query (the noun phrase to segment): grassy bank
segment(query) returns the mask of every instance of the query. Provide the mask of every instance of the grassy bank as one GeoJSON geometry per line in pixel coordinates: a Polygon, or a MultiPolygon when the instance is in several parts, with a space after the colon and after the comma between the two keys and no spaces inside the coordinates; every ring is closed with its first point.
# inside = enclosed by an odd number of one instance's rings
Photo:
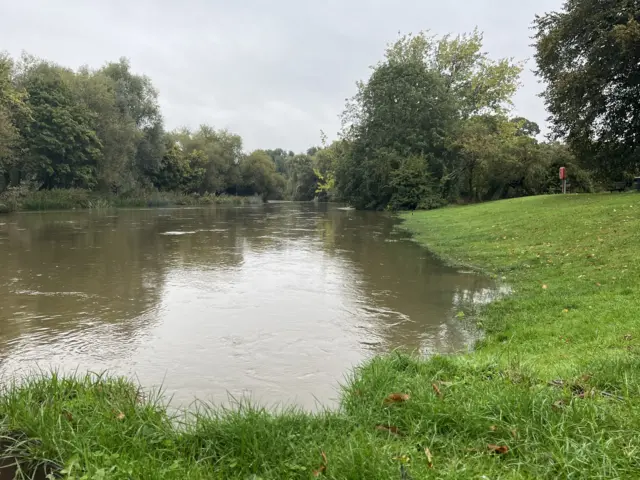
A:
{"type": "Polygon", "coordinates": [[[256,196],[252,197],[207,194],[203,195],[189,195],[173,192],[142,191],[124,195],[105,194],[81,189],[61,189],[57,190],[29,191],[9,190],[0,195],[0,213],[9,213],[15,211],[60,210],[81,209],[135,208],[154,207],[189,206],[201,206],[217,204],[230,205],[239,205],[251,203],[262,203],[261,198],[256,196]]]}
{"type": "Polygon", "coordinates": [[[5,456],[36,462],[49,465],[70,478],[209,478],[270,479],[295,478],[369,479],[636,478],[640,467],[640,343],[640,325],[636,318],[640,300],[640,218],[640,195],[622,195],[537,197],[406,215],[405,226],[437,253],[457,263],[476,266],[512,286],[514,294],[486,307],[479,319],[488,334],[473,354],[422,360],[399,354],[375,359],[355,371],[342,394],[340,410],[312,415],[293,411],[271,413],[246,406],[230,412],[202,407],[188,416],[172,418],[157,397],[142,397],[134,386],[125,380],[90,377],[33,379],[23,386],[6,385],[0,396],[0,416],[5,437],[5,456]]]}

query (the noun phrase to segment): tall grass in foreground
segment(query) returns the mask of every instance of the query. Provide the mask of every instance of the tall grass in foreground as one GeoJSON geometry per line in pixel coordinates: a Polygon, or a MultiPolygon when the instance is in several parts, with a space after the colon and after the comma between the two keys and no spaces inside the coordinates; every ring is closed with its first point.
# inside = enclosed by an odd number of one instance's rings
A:
{"type": "Polygon", "coordinates": [[[232,479],[330,478],[334,479],[473,478],[631,478],[638,467],[637,453],[640,441],[635,433],[639,426],[627,400],[621,401],[594,393],[593,397],[582,398],[569,386],[551,388],[539,380],[489,366],[464,365],[452,358],[436,357],[428,362],[399,354],[378,358],[356,371],[352,382],[345,389],[342,406],[338,411],[310,414],[291,409],[273,413],[244,403],[228,411],[200,404],[187,414],[169,415],[160,397],[143,398],[136,386],[122,379],[93,376],[32,378],[24,384],[7,387],[0,398],[0,414],[5,437],[18,439],[5,455],[29,460],[31,468],[43,463],[67,478],[160,479],[209,478],[232,479]],[[409,396],[406,401],[386,403],[389,392],[406,392],[409,396]],[[497,453],[492,447],[508,447],[508,453],[497,453]]]}

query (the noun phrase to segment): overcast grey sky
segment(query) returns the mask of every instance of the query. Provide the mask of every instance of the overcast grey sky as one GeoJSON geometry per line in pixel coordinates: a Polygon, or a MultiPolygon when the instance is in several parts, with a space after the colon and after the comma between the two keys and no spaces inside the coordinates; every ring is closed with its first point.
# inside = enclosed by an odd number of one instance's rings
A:
{"type": "Polygon", "coordinates": [[[385,44],[397,38],[397,34],[429,30],[437,34],[469,32],[476,26],[485,33],[485,49],[494,58],[509,56],[521,60],[530,59],[522,78],[523,86],[515,98],[516,112],[542,124],[547,116],[541,99],[536,96],[542,87],[530,70],[535,69],[529,29],[535,14],[561,8],[562,0],[331,0],[324,1],[278,0],[267,1],[174,0],[0,0],[0,49],[17,56],[23,51],[75,68],[84,64],[97,68],[106,62],[124,56],[130,58],[134,71],[150,76],[158,90],[167,128],[207,123],[242,135],[246,149],[280,147],[299,151],[319,142],[321,128],[331,139],[336,136],[345,99],[355,93],[355,82],[368,76],[370,66],[382,58],[385,44]]]}

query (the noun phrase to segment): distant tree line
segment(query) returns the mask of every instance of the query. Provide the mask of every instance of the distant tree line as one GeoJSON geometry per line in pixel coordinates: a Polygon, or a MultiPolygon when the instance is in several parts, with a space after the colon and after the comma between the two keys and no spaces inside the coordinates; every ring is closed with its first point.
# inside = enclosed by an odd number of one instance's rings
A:
{"type": "Polygon", "coordinates": [[[61,189],[76,188],[122,194],[143,189],[153,189],[198,194],[223,194],[260,195],[264,197],[282,198],[285,180],[277,171],[271,158],[262,150],[244,154],[241,139],[238,135],[204,125],[196,130],[183,129],[166,132],[158,103],[158,95],[149,78],[132,73],[128,60],[110,63],[98,70],[83,68],[75,71],[27,55],[17,61],[4,54],[0,59],[0,191],[9,187],[27,183],[38,189],[61,189]]]}
{"type": "Polygon", "coordinates": [[[148,77],[134,74],[124,59],[94,71],[86,67],[75,71],[25,55],[17,61],[6,55],[0,57],[0,190],[26,183],[37,189],[79,188],[122,195],[138,190],[174,191],[196,195],[210,194],[259,195],[266,199],[341,200],[363,209],[400,209],[433,208],[449,203],[478,201],[559,192],[558,167],[567,166],[571,191],[589,191],[613,181],[630,181],[640,166],[640,7],[629,1],[568,0],[562,11],[535,18],[538,73],[548,84],[544,97],[551,116],[552,133],[542,142],[538,124],[510,113],[523,65],[508,59],[492,59],[484,52],[481,33],[437,37],[425,33],[403,36],[389,46],[367,80],[357,83],[357,94],[347,102],[338,139],[330,143],[323,133],[320,144],[300,154],[283,148],[244,153],[240,136],[204,125],[195,130],[165,131],[156,91],[148,77]]]}

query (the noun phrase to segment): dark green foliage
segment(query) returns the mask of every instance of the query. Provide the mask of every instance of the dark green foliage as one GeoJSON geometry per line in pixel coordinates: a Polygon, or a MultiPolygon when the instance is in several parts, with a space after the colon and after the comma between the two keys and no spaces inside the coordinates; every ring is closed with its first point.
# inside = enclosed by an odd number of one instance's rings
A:
{"type": "Polygon", "coordinates": [[[131,72],[130,65],[127,59],[122,58],[116,63],[109,63],[100,72],[108,77],[113,81],[116,104],[123,119],[134,123],[138,130],[135,152],[134,162],[136,173],[142,181],[159,170],[164,148],[164,133],[163,122],[158,103],[158,95],[149,78],[145,76],[136,75],[131,72]]]}
{"type": "Polygon", "coordinates": [[[240,193],[245,195],[251,193],[260,195],[265,199],[278,199],[282,198],[285,180],[280,174],[276,173],[276,166],[267,153],[263,151],[257,150],[241,160],[240,167],[241,183],[242,185],[240,193]]]}
{"type": "MultiPolygon", "coordinates": [[[[388,205],[393,194],[392,177],[406,158],[412,155],[441,154],[444,149],[446,134],[455,114],[453,103],[447,91],[444,80],[419,61],[400,62],[389,59],[377,67],[368,82],[361,85],[353,104],[347,112],[347,119],[353,123],[345,133],[352,144],[350,155],[339,164],[336,173],[336,183],[342,196],[359,208],[382,209],[388,205]]],[[[425,175],[428,166],[425,162],[425,175]]]]}
{"type": "Polygon", "coordinates": [[[20,79],[20,83],[27,93],[26,101],[31,113],[31,117],[22,132],[28,153],[29,171],[46,188],[94,188],[97,182],[96,168],[101,155],[101,143],[95,132],[95,114],[85,107],[75,96],[69,81],[70,72],[46,63],[29,66],[20,79]]]}
{"type": "Polygon", "coordinates": [[[542,162],[536,135],[540,133],[538,125],[521,117],[510,120],[506,114],[511,97],[516,90],[520,67],[507,59],[492,61],[482,51],[482,35],[475,33],[454,38],[446,37],[438,40],[423,34],[402,37],[387,49],[384,61],[378,64],[368,80],[358,85],[358,93],[348,104],[343,118],[345,125],[342,135],[349,148],[342,150],[335,163],[335,177],[338,196],[358,207],[372,209],[433,208],[449,201],[467,200],[474,201],[541,193],[548,187],[548,182],[525,182],[528,177],[549,173],[549,162],[542,162]]]}
{"type": "Polygon", "coordinates": [[[293,200],[302,201],[307,201],[312,200],[315,196],[318,183],[318,179],[314,171],[314,167],[313,158],[306,154],[300,154],[288,159],[286,172],[288,177],[288,181],[286,187],[287,196],[293,200]]]}
{"type": "Polygon", "coordinates": [[[265,150],[265,153],[270,156],[274,163],[275,164],[277,173],[284,175],[286,174],[288,169],[287,164],[289,160],[295,156],[294,152],[290,151],[286,151],[280,148],[273,150],[265,150]]]}
{"type": "Polygon", "coordinates": [[[573,150],[585,165],[612,179],[621,179],[627,174],[637,174],[640,167],[640,56],[640,3],[632,0],[569,0],[564,3],[563,10],[537,17],[535,21],[536,58],[539,74],[548,85],[544,94],[546,105],[551,114],[554,136],[567,140],[573,150]]]}
{"type": "Polygon", "coordinates": [[[349,147],[341,149],[334,162],[336,196],[361,209],[402,209],[431,208],[462,200],[473,202],[553,192],[559,191],[558,168],[567,166],[572,191],[590,191],[594,188],[589,169],[581,168],[569,149],[560,144],[539,142],[540,126],[524,117],[509,118],[509,105],[517,87],[521,66],[508,59],[494,61],[482,52],[482,35],[474,31],[471,35],[437,38],[424,34],[404,36],[388,47],[383,61],[374,67],[369,80],[358,84],[358,93],[348,104],[344,114],[343,143],[349,147]]]}
{"type": "MultiPolygon", "coordinates": [[[[242,151],[242,139],[237,135],[205,125],[194,131],[186,129],[165,133],[157,93],[148,77],[133,74],[126,58],[95,71],[83,67],[76,72],[26,55],[17,64],[6,56],[0,56],[0,193],[8,189],[3,210],[33,207],[25,198],[34,199],[33,208],[83,208],[91,205],[89,199],[79,200],[72,191],[66,196],[61,189],[76,189],[84,195],[91,191],[100,191],[103,199],[114,193],[124,199],[145,197],[158,190],[216,198],[225,194],[259,195],[265,198],[282,198],[286,183],[280,172],[288,172],[292,152],[274,151],[272,156],[258,152],[246,156],[242,151]],[[37,194],[25,194],[24,189],[56,190],[51,194],[43,194],[41,202],[37,194]]],[[[306,186],[305,199],[315,191],[315,184],[306,186]]]]}
{"type": "Polygon", "coordinates": [[[417,208],[429,208],[431,199],[436,196],[433,191],[432,179],[428,171],[428,163],[425,158],[416,156],[411,156],[402,160],[398,168],[391,173],[390,185],[392,194],[388,205],[392,210],[407,209],[413,210],[417,208]]]}
{"type": "Polygon", "coordinates": [[[193,191],[193,185],[199,185],[204,175],[204,169],[200,175],[196,174],[194,179],[190,160],[183,152],[181,148],[178,144],[169,142],[166,148],[158,171],[154,174],[153,179],[154,185],[160,190],[178,190],[193,191]]]}

